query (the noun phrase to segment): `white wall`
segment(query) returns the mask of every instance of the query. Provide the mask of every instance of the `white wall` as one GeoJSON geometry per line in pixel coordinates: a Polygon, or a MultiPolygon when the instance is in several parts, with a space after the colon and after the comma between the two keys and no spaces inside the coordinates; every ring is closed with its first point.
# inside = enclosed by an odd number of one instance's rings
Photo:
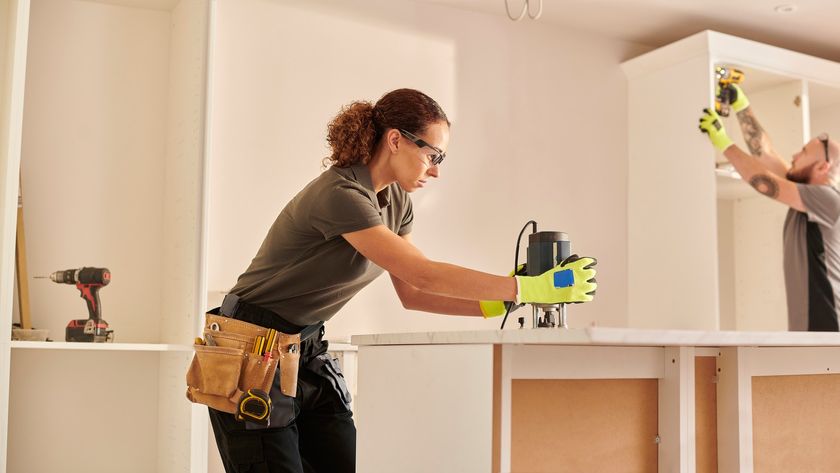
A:
{"type": "MultiPolygon", "coordinates": [[[[232,286],[251,260],[271,224],[286,202],[321,170],[321,159],[329,153],[325,144],[326,125],[342,105],[358,99],[375,100],[390,89],[413,86],[438,99],[453,123],[450,147],[438,181],[413,196],[416,218],[413,234],[417,246],[431,258],[496,273],[506,273],[512,265],[515,238],[526,220],[537,219],[541,229],[569,232],[574,251],[599,258],[599,292],[595,303],[569,308],[572,328],[591,324],[622,326],[626,324],[626,92],[619,62],[640,52],[639,47],[557,28],[541,22],[512,23],[506,18],[405,1],[320,2],[252,0],[218,0],[211,73],[210,218],[208,285],[211,299],[232,286]]],[[[500,321],[440,317],[403,310],[386,275],[357,295],[329,325],[330,337],[372,332],[498,328],[500,321]]]]}
{"type": "Polygon", "coordinates": [[[836,141],[840,140],[840,103],[834,102],[826,104],[812,104],[811,113],[811,133],[814,137],[824,132],[828,133],[831,139],[836,141]]]}

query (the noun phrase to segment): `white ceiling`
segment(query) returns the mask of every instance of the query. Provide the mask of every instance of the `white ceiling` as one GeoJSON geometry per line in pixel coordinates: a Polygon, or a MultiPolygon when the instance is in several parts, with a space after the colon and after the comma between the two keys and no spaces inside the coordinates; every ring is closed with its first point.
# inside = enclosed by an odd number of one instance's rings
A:
{"type": "MultiPolygon", "coordinates": [[[[557,0],[543,0],[543,14],[538,21],[563,27],[592,32],[601,35],[654,47],[661,46],[706,29],[718,31],[833,60],[840,61],[840,1],[833,0],[557,0]],[[779,5],[796,5],[794,13],[781,14],[773,11],[779,5]]],[[[418,0],[423,3],[433,3],[463,9],[484,12],[506,18],[504,0],[418,0]]],[[[508,0],[511,12],[518,14],[526,0],[508,0]]],[[[530,0],[534,13],[539,0],[530,0]]],[[[531,20],[526,16],[520,23],[526,24],[531,20]]]]}

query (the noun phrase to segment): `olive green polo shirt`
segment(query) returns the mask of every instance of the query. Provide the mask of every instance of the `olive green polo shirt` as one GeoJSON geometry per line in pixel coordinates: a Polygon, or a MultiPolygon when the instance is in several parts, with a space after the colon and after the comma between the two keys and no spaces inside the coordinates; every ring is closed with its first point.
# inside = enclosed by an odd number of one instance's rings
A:
{"type": "Polygon", "coordinates": [[[412,204],[408,194],[394,182],[376,194],[372,184],[369,169],[366,165],[354,165],[346,168],[331,167],[311,182],[286,205],[269,230],[256,256],[230,292],[239,296],[245,301],[273,311],[291,323],[304,326],[330,319],[358,292],[384,271],[372,263],[347,242],[341,235],[383,224],[400,236],[410,233],[413,221],[412,204]]]}

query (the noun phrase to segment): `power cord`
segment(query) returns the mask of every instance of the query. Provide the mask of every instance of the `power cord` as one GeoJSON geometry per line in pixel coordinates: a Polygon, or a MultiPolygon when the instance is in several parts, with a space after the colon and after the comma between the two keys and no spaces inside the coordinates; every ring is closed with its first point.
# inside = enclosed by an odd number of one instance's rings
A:
{"type": "MultiPolygon", "coordinates": [[[[537,233],[537,221],[529,220],[523,227],[519,233],[516,244],[515,256],[514,267],[513,265],[514,270],[513,271],[514,275],[518,275],[518,261],[521,238],[528,226],[528,225],[532,225],[532,233],[537,233]]],[[[516,305],[515,302],[506,302],[506,312],[503,319],[500,329],[503,330],[507,319],[510,313],[512,308],[516,305]]]]}

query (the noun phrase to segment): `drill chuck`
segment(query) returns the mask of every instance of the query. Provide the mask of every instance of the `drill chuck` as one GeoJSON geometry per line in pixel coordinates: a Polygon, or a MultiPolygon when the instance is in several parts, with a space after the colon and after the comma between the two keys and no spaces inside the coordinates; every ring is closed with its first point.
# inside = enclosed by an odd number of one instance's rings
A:
{"type": "Polygon", "coordinates": [[[109,270],[105,268],[84,267],[79,269],[73,269],[53,272],[49,278],[56,283],[73,284],[92,284],[104,286],[110,282],[111,275],[109,270]]]}

